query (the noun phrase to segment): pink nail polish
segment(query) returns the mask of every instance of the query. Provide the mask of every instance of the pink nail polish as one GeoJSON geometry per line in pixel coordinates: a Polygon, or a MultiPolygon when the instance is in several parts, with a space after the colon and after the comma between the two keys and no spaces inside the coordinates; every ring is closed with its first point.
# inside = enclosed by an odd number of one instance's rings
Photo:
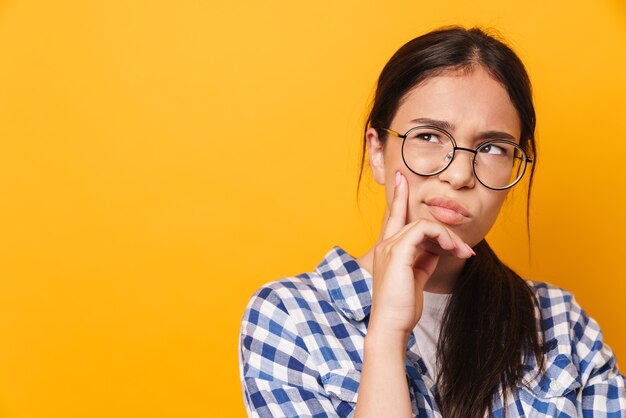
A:
{"type": "Polygon", "coordinates": [[[398,171],[396,171],[395,178],[395,185],[398,186],[400,185],[401,179],[401,173],[398,171]]]}

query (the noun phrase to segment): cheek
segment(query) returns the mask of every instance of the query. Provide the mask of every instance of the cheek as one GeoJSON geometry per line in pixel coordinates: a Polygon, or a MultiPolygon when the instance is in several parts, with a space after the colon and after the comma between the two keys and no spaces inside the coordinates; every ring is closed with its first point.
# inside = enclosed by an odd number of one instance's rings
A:
{"type": "Polygon", "coordinates": [[[484,204],[481,211],[482,223],[484,228],[488,230],[490,229],[496,220],[501,210],[507,195],[508,191],[502,192],[491,192],[487,195],[481,200],[484,204]]]}
{"type": "Polygon", "coordinates": [[[434,179],[420,177],[405,169],[406,170],[401,170],[402,173],[408,181],[409,191],[407,213],[407,221],[411,222],[428,215],[424,212],[425,209],[422,203],[425,198],[424,194],[426,189],[431,188],[427,185],[425,189],[425,183],[434,179]]]}
{"type": "Polygon", "coordinates": [[[409,195],[412,190],[412,178],[414,175],[407,169],[402,160],[400,155],[400,151],[390,144],[386,144],[384,160],[385,184],[384,183],[386,197],[388,205],[390,205],[393,199],[395,188],[395,174],[399,171],[405,178],[409,186],[409,195]]]}

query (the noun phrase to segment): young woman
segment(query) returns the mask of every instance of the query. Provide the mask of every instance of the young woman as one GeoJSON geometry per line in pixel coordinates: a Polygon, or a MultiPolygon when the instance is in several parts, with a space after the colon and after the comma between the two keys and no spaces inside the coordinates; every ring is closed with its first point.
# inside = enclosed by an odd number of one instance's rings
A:
{"type": "Polygon", "coordinates": [[[246,404],[250,416],[325,417],[480,417],[487,416],[526,417],[626,417],[625,378],[617,370],[615,356],[603,342],[598,324],[583,311],[570,293],[545,283],[525,281],[499,260],[484,239],[492,226],[509,191],[528,172],[533,175],[535,115],[529,79],[521,61],[508,46],[477,29],[449,28],[428,33],[405,44],[388,62],[380,76],[363,138],[374,179],[386,189],[387,209],[379,240],[370,251],[356,259],[337,247],[329,251],[315,271],[265,285],[252,297],[244,316],[240,340],[240,369],[246,404]]]}

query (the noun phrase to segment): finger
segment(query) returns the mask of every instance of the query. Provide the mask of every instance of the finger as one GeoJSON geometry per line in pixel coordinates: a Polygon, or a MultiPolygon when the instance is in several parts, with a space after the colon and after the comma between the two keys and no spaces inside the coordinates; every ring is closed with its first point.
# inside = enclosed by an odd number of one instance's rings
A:
{"type": "MultiPolygon", "coordinates": [[[[430,252],[434,254],[440,255],[450,255],[455,247],[451,243],[449,246],[442,244],[435,239],[427,238],[421,246],[425,251],[430,252]]],[[[449,241],[452,242],[452,240],[449,241]]]]}
{"type": "Polygon", "coordinates": [[[395,175],[395,180],[394,193],[389,210],[389,216],[386,224],[383,230],[383,239],[386,239],[400,231],[406,224],[408,197],[408,186],[404,177],[398,170],[395,175]]]}
{"type": "Polygon", "coordinates": [[[437,223],[424,220],[419,220],[405,226],[397,235],[397,239],[405,244],[407,248],[415,248],[420,247],[424,250],[439,255],[447,255],[451,254],[461,258],[468,258],[475,254],[471,248],[457,235],[452,231],[437,223]]]}
{"type": "Polygon", "coordinates": [[[436,223],[432,232],[437,232],[437,227],[440,227],[444,230],[436,236],[429,234],[430,230],[426,231],[427,240],[424,242],[423,248],[428,251],[441,255],[448,254],[452,254],[460,258],[469,258],[475,254],[471,247],[464,242],[459,236],[452,231],[436,223]]]}
{"type": "Polygon", "coordinates": [[[473,249],[459,236],[452,230],[437,223],[427,223],[435,228],[439,227],[442,228],[447,234],[440,234],[438,239],[428,236],[429,241],[445,250],[450,250],[455,255],[462,258],[467,258],[476,255],[473,249]],[[452,248],[449,247],[451,243],[452,248]]]}
{"type": "Polygon", "coordinates": [[[431,239],[427,239],[422,246],[424,250],[441,256],[446,255],[453,255],[462,258],[469,258],[476,255],[472,248],[468,244],[463,243],[461,249],[457,248],[449,249],[444,248],[436,241],[431,239]]]}

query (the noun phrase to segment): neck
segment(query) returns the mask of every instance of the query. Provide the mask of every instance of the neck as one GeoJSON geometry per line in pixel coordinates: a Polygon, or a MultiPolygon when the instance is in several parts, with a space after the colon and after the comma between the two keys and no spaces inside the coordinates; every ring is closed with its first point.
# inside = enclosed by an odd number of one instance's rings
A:
{"type": "MultiPolygon", "coordinates": [[[[441,256],[435,270],[424,286],[424,291],[442,294],[448,294],[452,292],[453,287],[465,264],[465,260],[452,256],[441,256]]],[[[373,275],[373,248],[356,260],[360,267],[365,269],[373,275]]]]}

